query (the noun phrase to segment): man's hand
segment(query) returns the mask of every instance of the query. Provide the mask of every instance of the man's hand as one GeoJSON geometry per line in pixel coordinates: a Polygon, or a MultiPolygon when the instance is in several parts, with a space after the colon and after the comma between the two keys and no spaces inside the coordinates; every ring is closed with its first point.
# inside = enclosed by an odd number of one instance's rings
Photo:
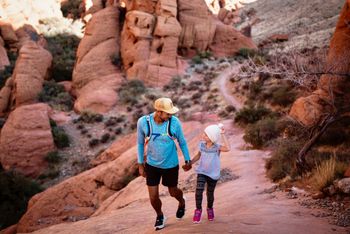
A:
{"type": "Polygon", "coordinates": [[[138,166],[139,174],[144,177],[146,177],[146,175],[145,168],[143,164],[138,164],[138,166]]]}
{"type": "Polygon", "coordinates": [[[187,163],[184,165],[182,167],[184,171],[189,171],[192,167],[192,165],[190,161],[189,163],[187,163]]]}

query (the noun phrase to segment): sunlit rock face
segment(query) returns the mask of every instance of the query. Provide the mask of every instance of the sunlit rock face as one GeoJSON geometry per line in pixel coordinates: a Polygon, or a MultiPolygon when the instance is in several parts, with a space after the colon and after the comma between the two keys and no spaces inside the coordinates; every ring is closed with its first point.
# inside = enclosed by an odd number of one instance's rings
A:
{"type": "Polygon", "coordinates": [[[141,79],[147,84],[157,86],[161,86],[169,82],[172,77],[178,73],[177,51],[179,38],[181,31],[181,26],[177,19],[177,0],[141,1],[135,0],[126,2],[127,13],[125,19],[124,27],[122,32],[121,51],[125,70],[126,69],[128,79],[141,79]]]}
{"type": "Polygon", "coordinates": [[[23,174],[34,178],[40,175],[47,167],[47,162],[45,158],[48,153],[55,150],[49,119],[49,112],[50,108],[45,104],[39,103],[41,104],[26,105],[16,108],[9,116],[4,126],[1,131],[0,142],[0,160],[5,170],[15,170],[23,174]]]}
{"type": "Polygon", "coordinates": [[[119,35],[119,12],[118,8],[110,6],[103,9],[94,14],[88,23],[85,30],[85,34],[78,47],[76,64],[73,73],[73,83],[72,87],[77,99],[73,108],[78,112],[85,110],[89,110],[98,113],[104,113],[111,109],[115,104],[117,100],[117,90],[122,80],[120,72],[120,68],[112,63],[113,59],[119,55],[119,46],[120,42],[119,35]]]}
{"type": "Polygon", "coordinates": [[[141,79],[147,84],[157,86],[161,86],[169,82],[172,77],[180,72],[180,66],[178,60],[178,50],[183,51],[186,57],[186,51],[199,51],[212,50],[214,55],[221,56],[231,55],[243,47],[256,49],[256,47],[252,41],[241,34],[230,26],[225,25],[212,15],[204,1],[199,0],[189,1],[161,0],[157,1],[151,0],[146,1],[134,0],[125,1],[127,12],[122,33],[121,48],[121,52],[128,79],[141,79]]]}
{"type": "Polygon", "coordinates": [[[350,73],[350,39],[349,41],[350,29],[348,23],[350,19],[350,0],[347,0],[345,3],[341,13],[333,36],[330,43],[330,47],[327,58],[327,66],[325,70],[326,73],[332,73],[322,75],[318,85],[318,89],[309,96],[297,99],[290,111],[291,116],[306,126],[312,126],[318,123],[325,114],[340,110],[341,112],[348,111],[348,101],[350,97],[349,91],[350,87],[349,75],[350,73]]]}

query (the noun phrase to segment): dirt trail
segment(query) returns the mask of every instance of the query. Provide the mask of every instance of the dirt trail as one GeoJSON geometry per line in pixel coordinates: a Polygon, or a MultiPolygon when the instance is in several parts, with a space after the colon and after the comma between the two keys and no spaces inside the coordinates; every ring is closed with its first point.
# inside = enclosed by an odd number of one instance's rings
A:
{"type": "MultiPolygon", "coordinates": [[[[101,215],[70,224],[65,223],[40,230],[34,233],[96,233],[101,234],[120,233],[260,233],[289,233],[313,233],[317,234],[330,233],[347,233],[347,229],[329,224],[326,218],[316,218],[311,213],[317,211],[304,208],[299,205],[296,199],[288,199],[285,192],[266,192],[274,185],[265,177],[264,160],[269,156],[270,152],[257,150],[248,150],[243,140],[243,130],[234,125],[230,119],[224,122],[232,151],[222,154],[222,167],[230,170],[240,178],[217,185],[215,193],[215,221],[211,222],[207,221],[206,212],[203,212],[201,224],[192,224],[192,217],[195,206],[194,192],[186,193],[187,201],[186,205],[187,209],[185,217],[179,221],[174,217],[177,207],[176,200],[167,195],[161,197],[163,204],[163,211],[167,219],[166,228],[157,232],[153,230],[155,215],[145,194],[142,198],[118,210],[112,210],[101,215]]],[[[239,102],[234,99],[225,88],[225,82],[236,68],[230,67],[222,72],[217,81],[220,83],[221,90],[226,100],[235,105],[239,102]]],[[[193,172],[181,172],[181,178],[189,177],[193,172]]],[[[203,208],[205,209],[206,199],[204,195],[203,208]]]]}

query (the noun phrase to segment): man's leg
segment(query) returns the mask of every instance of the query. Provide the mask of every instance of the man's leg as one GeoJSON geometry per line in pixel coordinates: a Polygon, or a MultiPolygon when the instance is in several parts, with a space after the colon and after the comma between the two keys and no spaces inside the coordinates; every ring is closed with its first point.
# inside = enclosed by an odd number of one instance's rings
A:
{"type": "Polygon", "coordinates": [[[163,213],[161,209],[162,205],[162,203],[159,197],[159,187],[158,185],[156,186],[148,186],[149,196],[152,207],[153,207],[157,214],[157,216],[162,215],[163,215],[163,213]]]}
{"type": "Polygon", "coordinates": [[[176,186],[174,187],[168,187],[168,192],[169,190],[170,196],[171,196],[175,198],[179,201],[179,207],[181,207],[185,206],[185,201],[183,197],[183,193],[181,189],[180,189],[176,186]]]}

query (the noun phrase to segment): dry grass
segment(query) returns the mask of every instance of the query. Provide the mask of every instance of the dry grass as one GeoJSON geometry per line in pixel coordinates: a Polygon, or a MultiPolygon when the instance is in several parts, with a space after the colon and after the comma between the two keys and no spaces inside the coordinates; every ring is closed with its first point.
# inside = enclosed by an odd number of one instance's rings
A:
{"type": "Polygon", "coordinates": [[[322,162],[318,165],[317,165],[315,169],[311,180],[312,182],[312,187],[317,190],[321,191],[324,188],[328,186],[338,177],[342,175],[345,171],[347,167],[345,163],[337,161],[335,155],[328,160],[322,162]]]}

